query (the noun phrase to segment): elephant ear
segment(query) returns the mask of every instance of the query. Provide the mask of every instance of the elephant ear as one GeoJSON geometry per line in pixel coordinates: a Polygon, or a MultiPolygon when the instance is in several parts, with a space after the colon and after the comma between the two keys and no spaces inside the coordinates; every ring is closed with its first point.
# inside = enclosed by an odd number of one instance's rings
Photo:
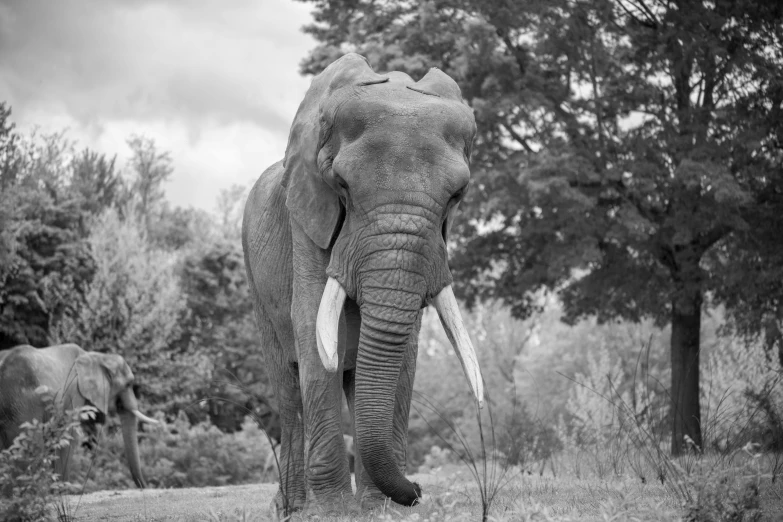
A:
{"type": "Polygon", "coordinates": [[[77,358],[75,362],[75,367],[79,392],[84,398],[88,400],[105,415],[108,414],[108,408],[111,389],[111,381],[109,376],[98,354],[87,353],[77,358]]]}
{"type": "Polygon", "coordinates": [[[282,183],[287,190],[286,205],[291,215],[302,227],[313,242],[321,248],[328,249],[340,220],[341,208],[338,196],[324,180],[317,161],[319,152],[326,143],[331,133],[331,115],[324,114],[323,105],[341,88],[353,86],[357,87],[389,81],[384,77],[374,72],[364,57],[352,52],[335,61],[314,78],[296,114],[290,132],[284,160],[284,173],[282,183]]]}

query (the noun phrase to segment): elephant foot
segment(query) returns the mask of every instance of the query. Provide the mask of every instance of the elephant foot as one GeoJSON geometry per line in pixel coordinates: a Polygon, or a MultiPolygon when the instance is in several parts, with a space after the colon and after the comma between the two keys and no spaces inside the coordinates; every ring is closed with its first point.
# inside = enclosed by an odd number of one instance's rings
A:
{"type": "Polygon", "coordinates": [[[270,518],[275,521],[283,521],[288,520],[291,515],[304,509],[304,501],[300,500],[286,501],[282,491],[278,490],[278,491],[271,503],[269,508],[270,514],[270,518]]]}
{"type": "Polygon", "coordinates": [[[340,498],[329,500],[320,499],[316,500],[308,500],[304,511],[308,515],[317,515],[323,517],[337,517],[341,518],[355,516],[361,512],[361,508],[352,495],[345,495],[340,498]]]}

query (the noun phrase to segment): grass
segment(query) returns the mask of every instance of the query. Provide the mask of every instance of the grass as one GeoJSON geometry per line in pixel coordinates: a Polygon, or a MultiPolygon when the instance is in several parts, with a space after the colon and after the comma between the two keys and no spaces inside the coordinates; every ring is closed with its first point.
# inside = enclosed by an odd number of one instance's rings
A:
{"type": "MultiPolygon", "coordinates": [[[[543,476],[516,473],[511,481],[497,493],[489,519],[500,522],[526,520],[553,521],[591,521],[624,520],[657,521],[681,520],[685,513],[680,501],[658,482],[643,483],[631,474],[601,478],[593,475],[577,478],[569,473],[560,473],[555,477],[548,473],[543,476]]],[[[140,521],[269,521],[268,507],[277,489],[277,484],[155,490],[104,491],[80,496],[63,497],[62,501],[71,507],[69,520],[140,521]]],[[[303,520],[318,520],[342,522],[366,520],[371,521],[474,521],[482,518],[482,505],[479,490],[469,470],[464,465],[450,464],[425,474],[417,474],[410,477],[423,485],[425,496],[421,505],[410,508],[393,505],[359,515],[346,515],[334,517],[293,515],[292,522],[303,520]]],[[[780,480],[772,481],[759,473],[759,498],[763,515],[761,520],[783,520],[783,487],[780,480]]],[[[716,476],[703,477],[694,472],[692,483],[696,495],[700,486],[707,487],[716,476]]],[[[739,481],[746,477],[738,472],[724,477],[727,481],[739,481]]],[[[557,465],[562,471],[566,466],[561,462],[557,465]]]]}

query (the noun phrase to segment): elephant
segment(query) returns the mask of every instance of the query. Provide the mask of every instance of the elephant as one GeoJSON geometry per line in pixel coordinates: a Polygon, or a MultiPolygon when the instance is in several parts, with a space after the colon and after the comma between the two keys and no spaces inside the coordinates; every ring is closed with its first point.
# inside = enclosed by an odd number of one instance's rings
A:
{"type": "Polygon", "coordinates": [[[280,487],[271,508],[285,514],[304,509],[364,509],[389,499],[410,507],[421,498],[421,487],[405,478],[407,429],[423,307],[433,304],[457,355],[479,408],[485,395],[477,357],[461,317],[453,290],[446,245],[449,229],[470,180],[469,160],[476,129],[475,119],[454,79],[434,67],[417,82],[403,72],[375,73],[365,58],[352,52],[335,61],[313,79],[292,123],[284,158],[264,171],[250,190],[243,213],[242,238],[245,263],[263,354],[276,390],[281,421],[280,487]],[[342,392],[354,422],[356,493],[352,489],[341,424],[342,392]]]}
{"type": "MultiPolygon", "coordinates": [[[[67,411],[88,405],[98,409],[94,420],[82,420],[83,431],[94,436],[97,424],[104,423],[107,414],[118,414],[121,420],[126,458],[135,484],[140,488],[145,488],[145,483],[141,469],[137,436],[137,420],[155,425],[159,422],[140,413],[134,391],[134,376],[127,362],[119,355],[86,351],[76,344],[63,344],[39,349],[28,345],[21,345],[9,350],[0,361],[0,451],[10,447],[20,431],[21,424],[35,419],[46,420],[45,405],[37,389],[45,385],[54,396],[54,404],[58,411],[67,411]]],[[[73,440],[69,445],[61,449],[54,466],[62,481],[68,481],[70,456],[77,445],[73,440]]]]}

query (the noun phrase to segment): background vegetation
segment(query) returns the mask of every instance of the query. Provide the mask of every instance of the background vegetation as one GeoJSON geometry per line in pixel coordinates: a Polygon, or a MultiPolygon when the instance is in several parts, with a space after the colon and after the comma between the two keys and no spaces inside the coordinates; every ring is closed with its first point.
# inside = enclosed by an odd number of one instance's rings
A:
{"type": "MultiPolygon", "coordinates": [[[[345,52],[358,51],[378,70],[403,70],[416,79],[436,65],[456,79],[479,122],[471,187],[450,245],[455,277],[487,382],[498,453],[518,471],[577,476],[635,476],[643,483],[688,475],[696,466],[687,455],[709,453],[725,464],[738,455],[769,456],[772,479],[780,472],[778,456],[783,442],[782,330],[783,228],[783,6],[773,1],[676,2],[536,0],[521,7],[509,0],[457,0],[382,2],[316,0],[310,32],[320,43],[301,64],[302,73],[315,74],[345,52]]],[[[258,350],[239,237],[245,187],[235,186],[219,194],[213,212],[170,206],[162,189],[173,168],[169,154],[145,136],[128,137],[131,160],[125,165],[70,140],[66,133],[20,135],[14,128],[10,107],[0,103],[0,350],[25,342],[38,346],[67,341],[125,356],[139,379],[143,405],[167,424],[144,434],[142,457],[150,484],[163,487],[233,484],[273,478],[262,464],[271,451],[258,427],[278,437],[275,397],[258,350]],[[253,454],[253,462],[231,456],[253,454]]],[[[428,471],[453,464],[479,443],[475,414],[457,362],[433,313],[423,321],[408,453],[409,469],[428,471]]],[[[129,487],[119,445],[110,426],[99,449],[77,457],[78,480],[89,489],[129,487]]],[[[679,491],[682,500],[698,506],[697,497],[679,491]]]]}

